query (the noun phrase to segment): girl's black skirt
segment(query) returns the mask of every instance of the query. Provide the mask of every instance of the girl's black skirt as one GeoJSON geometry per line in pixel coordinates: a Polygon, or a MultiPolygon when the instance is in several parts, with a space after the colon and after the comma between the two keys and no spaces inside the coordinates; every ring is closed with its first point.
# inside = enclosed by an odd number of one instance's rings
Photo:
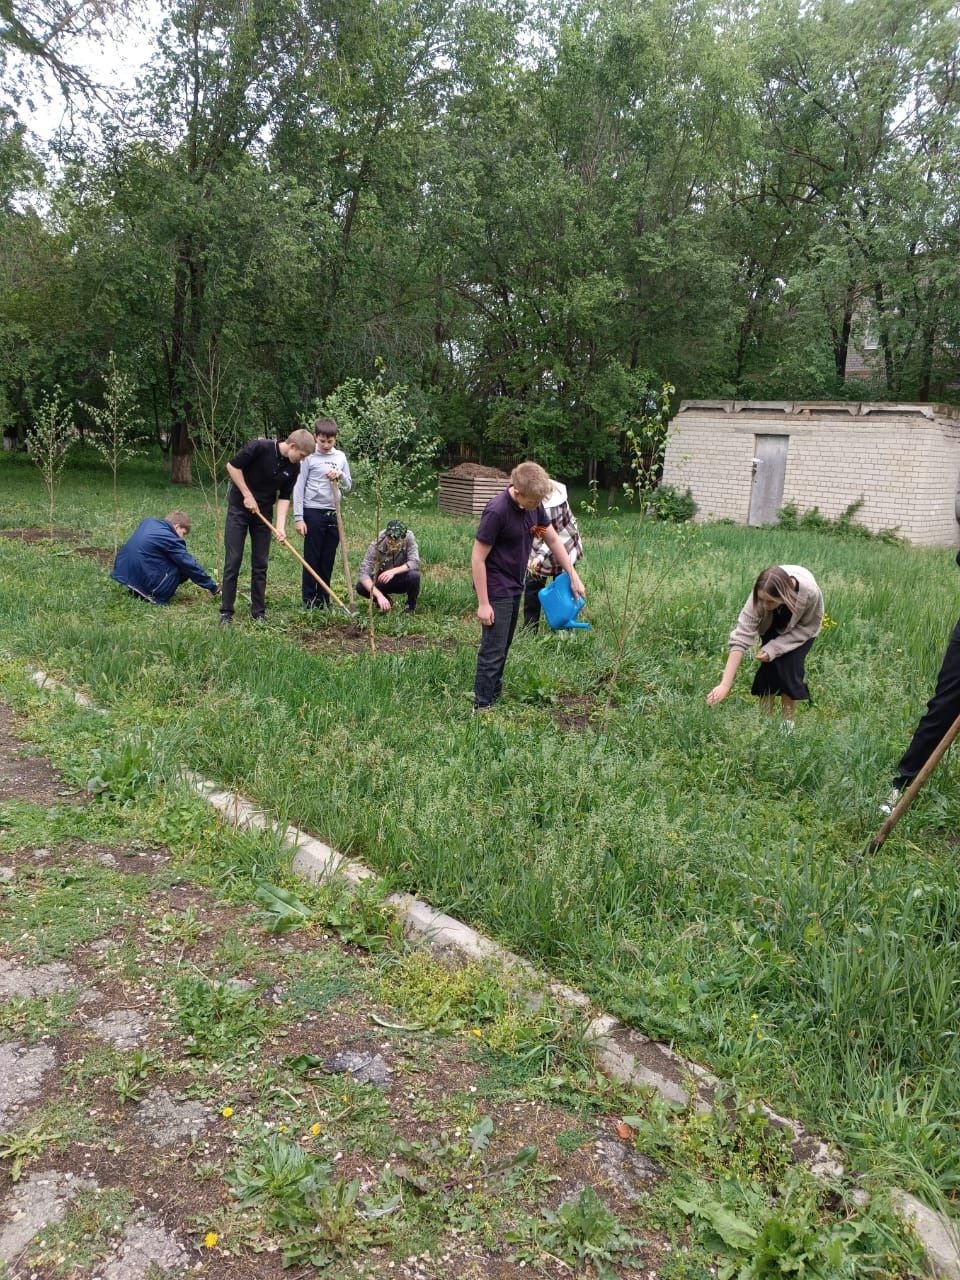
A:
{"type": "MultiPolygon", "coordinates": [[[[814,637],[798,647],[765,663],[759,663],[750,693],[761,697],[781,694],[797,701],[812,700],[805,679],[805,658],[814,643],[814,637]]],[[[783,632],[789,622],[790,612],[784,605],[775,611],[771,626],[760,639],[760,648],[783,632]]]]}

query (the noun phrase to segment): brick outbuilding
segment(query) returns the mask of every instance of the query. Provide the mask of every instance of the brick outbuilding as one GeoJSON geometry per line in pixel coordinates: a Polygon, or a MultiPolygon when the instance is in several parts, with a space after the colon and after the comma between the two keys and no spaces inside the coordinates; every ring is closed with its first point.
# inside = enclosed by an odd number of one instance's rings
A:
{"type": "Polygon", "coordinates": [[[889,403],[718,401],[683,401],[670,426],[662,483],[693,491],[700,520],[727,518],[741,524],[761,525],[775,522],[780,507],[793,503],[802,514],[816,506],[825,517],[836,517],[857,500],[864,500],[855,520],[872,530],[896,528],[903,537],[918,545],[957,545],[960,540],[957,500],[960,477],[960,408],[946,405],[889,403]]]}

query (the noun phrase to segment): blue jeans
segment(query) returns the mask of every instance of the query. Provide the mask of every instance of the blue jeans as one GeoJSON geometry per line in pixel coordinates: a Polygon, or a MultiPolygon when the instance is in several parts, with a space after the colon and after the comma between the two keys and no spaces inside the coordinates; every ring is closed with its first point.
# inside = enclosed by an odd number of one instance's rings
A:
{"type": "Polygon", "coordinates": [[[494,623],[490,626],[482,625],[475,680],[475,707],[491,706],[499,697],[502,689],[502,677],[508,652],[518,620],[521,598],[520,594],[510,597],[494,599],[489,601],[494,613],[494,623]]]}
{"type": "MultiPolygon", "coordinates": [[[[307,529],[304,545],[304,559],[326,583],[330,584],[339,544],[339,536],[335,511],[316,508],[305,508],[303,516],[307,529]]],[[[302,573],[302,601],[308,607],[328,607],[329,595],[305,569],[302,573]]]]}

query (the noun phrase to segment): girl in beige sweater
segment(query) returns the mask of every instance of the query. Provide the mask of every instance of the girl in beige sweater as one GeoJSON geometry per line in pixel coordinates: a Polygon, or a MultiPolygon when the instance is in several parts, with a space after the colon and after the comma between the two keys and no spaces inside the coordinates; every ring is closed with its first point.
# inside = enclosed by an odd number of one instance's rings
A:
{"type": "Polygon", "coordinates": [[[758,577],[730,636],[730,651],[721,681],[707,695],[708,704],[713,705],[727,698],[745,653],[758,639],[761,646],[756,656],[760,665],[750,691],[761,699],[761,709],[772,714],[775,696],[780,695],[784,720],[791,729],[797,702],[810,699],[804,672],[805,658],[822,626],[824,609],[822,593],[811,573],[801,566],[775,565],[764,569],[758,577]]]}

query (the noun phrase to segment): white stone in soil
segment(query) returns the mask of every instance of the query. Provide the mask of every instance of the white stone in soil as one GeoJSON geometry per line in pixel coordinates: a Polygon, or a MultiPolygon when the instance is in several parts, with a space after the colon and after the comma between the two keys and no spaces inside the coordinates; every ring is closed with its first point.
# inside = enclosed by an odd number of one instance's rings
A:
{"type": "Polygon", "coordinates": [[[11,961],[0,960],[0,1000],[38,998],[65,991],[78,985],[78,977],[68,965],[58,962],[32,967],[21,966],[11,961]]]}
{"type": "Polygon", "coordinates": [[[21,1108],[33,1101],[41,1091],[44,1077],[55,1065],[56,1057],[53,1047],[43,1044],[31,1047],[14,1042],[0,1043],[0,1134],[15,1126],[21,1108]]]}
{"type": "Polygon", "coordinates": [[[148,1139],[154,1146],[166,1147],[185,1139],[191,1139],[210,1122],[210,1116],[206,1107],[197,1101],[176,1101],[166,1089],[156,1088],[148,1095],[137,1109],[137,1119],[146,1131],[148,1139]]]}
{"type": "Polygon", "coordinates": [[[145,1039],[147,1032],[147,1020],[134,1009],[116,1009],[88,1023],[90,1031],[119,1050],[133,1049],[145,1039]]]}
{"type": "Polygon", "coordinates": [[[94,1188],[96,1184],[92,1179],[56,1171],[32,1173],[18,1183],[0,1209],[0,1263],[9,1264],[18,1258],[38,1233],[63,1219],[72,1200],[81,1190],[94,1188]]]}
{"type": "Polygon", "coordinates": [[[179,1241],[156,1221],[149,1219],[128,1225],[115,1255],[101,1271],[102,1280],[141,1280],[151,1272],[151,1268],[157,1269],[166,1274],[181,1272],[189,1265],[189,1257],[179,1241]]]}
{"type": "Polygon", "coordinates": [[[385,1087],[389,1082],[392,1071],[382,1055],[352,1051],[343,1051],[336,1054],[326,1065],[326,1071],[333,1073],[348,1073],[359,1083],[375,1085],[379,1087],[385,1087]]]}
{"type": "Polygon", "coordinates": [[[652,1182],[663,1175],[664,1171],[656,1162],[641,1154],[634,1151],[624,1142],[601,1138],[594,1143],[598,1162],[607,1181],[617,1188],[634,1203],[648,1193],[652,1182]]]}

